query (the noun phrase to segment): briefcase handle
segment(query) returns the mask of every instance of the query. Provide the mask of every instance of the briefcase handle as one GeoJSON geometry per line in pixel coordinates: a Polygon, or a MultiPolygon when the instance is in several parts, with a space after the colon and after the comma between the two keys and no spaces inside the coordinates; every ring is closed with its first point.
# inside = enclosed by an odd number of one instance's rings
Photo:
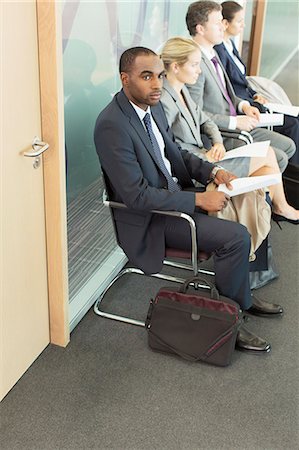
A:
{"type": "Polygon", "coordinates": [[[196,286],[196,283],[200,283],[204,282],[206,285],[210,287],[211,291],[211,298],[217,300],[219,300],[219,293],[215,285],[209,281],[204,278],[196,276],[189,278],[182,284],[182,285],[179,290],[180,293],[186,293],[188,288],[191,283],[194,283],[196,286]]]}

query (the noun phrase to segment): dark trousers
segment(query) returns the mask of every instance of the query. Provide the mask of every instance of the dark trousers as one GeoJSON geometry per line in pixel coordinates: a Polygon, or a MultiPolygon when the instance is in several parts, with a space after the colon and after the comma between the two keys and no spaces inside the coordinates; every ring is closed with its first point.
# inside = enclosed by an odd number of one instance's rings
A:
{"type": "MultiPolygon", "coordinates": [[[[250,236],[246,228],[242,225],[238,223],[212,217],[202,213],[194,213],[192,216],[195,221],[197,230],[197,241],[199,249],[209,253],[213,253],[216,286],[221,294],[235,300],[244,311],[251,306],[251,295],[249,281],[249,268],[250,236]]],[[[184,220],[170,217],[166,217],[165,240],[167,247],[176,248],[189,251],[191,248],[191,241],[189,224],[184,220]]]]}
{"type": "Polygon", "coordinates": [[[295,142],[296,146],[296,151],[289,161],[294,164],[299,164],[299,118],[297,117],[293,117],[285,114],[284,119],[284,124],[281,126],[277,126],[273,128],[274,131],[284,135],[290,138],[295,142]]]}

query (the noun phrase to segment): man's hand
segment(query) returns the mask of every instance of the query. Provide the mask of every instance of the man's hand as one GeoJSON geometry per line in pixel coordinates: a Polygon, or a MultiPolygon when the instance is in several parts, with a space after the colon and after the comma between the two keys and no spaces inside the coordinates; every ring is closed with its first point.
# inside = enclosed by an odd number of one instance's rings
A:
{"type": "Polygon", "coordinates": [[[226,151],[225,148],[222,143],[215,143],[209,151],[205,153],[209,162],[216,162],[222,159],[226,151]]]}
{"type": "Polygon", "coordinates": [[[253,98],[254,98],[255,101],[261,104],[264,104],[268,102],[268,100],[266,98],[259,94],[255,94],[253,98]]]}
{"type": "Polygon", "coordinates": [[[230,182],[231,181],[237,178],[235,175],[225,170],[221,169],[217,171],[214,181],[214,183],[218,185],[223,183],[226,184],[227,188],[231,190],[233,188],[230,182]]]}
{"type": "Polygon", "coordinates": [[[242,116],[236,116],[236,127],[241,130],[243,130],[249,132],[253,130],[257,125],[258,124],[258,120],[254,118],[248,116],[244,116],[240,115],[242,116]]]}
{"type": "Polygon", "coordinates": [[[258,109],[258,108],[251,106],[247,104],[244,104],[242,108],[243,112],[246,116],[254,118],[258,121],[260,120],[260,113],[258,109]]]}
{"type": "Polygon", "coordinates": [[[210,212],[212,212],[221,211],[226,205],[229,199],[229,196],[222,192],[214,191],[213,192],[209,192],[197,193],[195,195],[195,204],[203,210],[210,212]]]}

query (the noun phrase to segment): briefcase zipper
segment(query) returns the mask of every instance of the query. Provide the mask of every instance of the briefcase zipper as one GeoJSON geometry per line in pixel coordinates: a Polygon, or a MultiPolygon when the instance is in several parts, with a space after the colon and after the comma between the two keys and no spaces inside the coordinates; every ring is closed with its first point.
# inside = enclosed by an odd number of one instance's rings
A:
{"type": "Polygon", "coordinates": [[[231,330],[229,332],[213,345],[206,353],[207,357],[208,356],[222,346],[226,342],[230,339],[233,333],[231,330]]]}

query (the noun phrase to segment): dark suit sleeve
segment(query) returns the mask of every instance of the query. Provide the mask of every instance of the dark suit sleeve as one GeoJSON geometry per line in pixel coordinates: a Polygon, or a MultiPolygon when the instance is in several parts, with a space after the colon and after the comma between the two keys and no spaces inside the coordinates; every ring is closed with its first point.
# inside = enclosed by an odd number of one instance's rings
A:
{"type": "Polygon", "coordinates": [[[115,200],[123,201],[128,208],[141,211],[149,211],[153,209],[182,211],[190,214],[194,212],[195,206],[195,194],[192,192],[171,192],[161,186],[160,188],[154,186],[161,184],[161,176],[155,168],[154,164],[148,166],[148,173],[144,165],[138,159],[138,155],[142,149],[136,149],[136,143],[126,129],[125,125],[121,124],[116,126],[117,120],[104,119],[97,123],[95,131],[95,143],[102,167],[109,179],[115,196],[115,200]]]}

